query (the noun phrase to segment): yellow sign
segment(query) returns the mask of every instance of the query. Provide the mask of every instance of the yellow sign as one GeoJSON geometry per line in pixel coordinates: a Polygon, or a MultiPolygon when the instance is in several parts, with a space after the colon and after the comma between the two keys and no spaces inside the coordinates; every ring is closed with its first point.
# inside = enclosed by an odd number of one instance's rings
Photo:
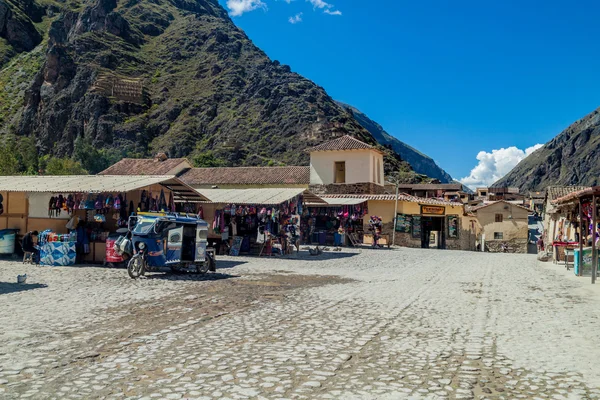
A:
{"type": "Polygon", "coordinates": [[[441,206],[428,206],[422,205],[421,208],[421,213],[425,215],[425,214],[432,215],[444,215],[445,213],[445,207],[441,206]]]}

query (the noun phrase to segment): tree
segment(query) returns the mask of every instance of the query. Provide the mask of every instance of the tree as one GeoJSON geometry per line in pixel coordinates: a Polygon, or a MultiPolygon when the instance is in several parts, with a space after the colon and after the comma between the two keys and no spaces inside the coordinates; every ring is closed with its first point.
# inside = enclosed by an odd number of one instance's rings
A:
{"type": "Polygon", "coordinates": [[[15,155],[14,151],[11,150],[7,144],[0,144],[0,175],[14,175],[18,173],[18,161],[15,155]]]}
{"type": "Polygon", "coordinates": [[[30,175],[37,174],[38,170],[39,162],[39,157],[34,137],[21,137],[16,143],[16,157],[19,164],[19,168],[20,172],[30,175]]]}
{"type": "Polygon", "coordinates": [[[109,150],[96,148],[88,138],[79,137],[75,140],[73,154],[73,159],[79,162],[83,169],[87,170],[90,174],[95,174],[102,171],[118,161],[123,157],[116,151],[111,153],[109,150]]]}
{"type": "Polygon", "coordinates": [[[42,157],[40,164],[46,175],[87,175],[88,171],[84,169],[80,162],[74,160],[70,158],[57,158],[46,155],[42,157]]]}
{"type": "Polygon", "coordinates": [[[195,156],[192,161],[195,167],[203,168],[214,167],[221,167],[226,164],[220,159],[216,157],[212,151],[206,151],[195,156]]]}

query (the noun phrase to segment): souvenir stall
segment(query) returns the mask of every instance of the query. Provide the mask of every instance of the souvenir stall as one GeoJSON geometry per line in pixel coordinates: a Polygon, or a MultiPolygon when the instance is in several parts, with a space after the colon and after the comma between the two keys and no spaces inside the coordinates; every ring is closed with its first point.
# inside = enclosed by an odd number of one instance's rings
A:
{"type": "Polygon", "coordinates": [[[569,243],[573,249],[573,257],[574,271],[576,275],[581,276],[589,274],[593,283],[595,283],[599,272],[600,262],[600,256],[598,253],[598,247],[600,244],[600,211],[598,198],[600,198],[600,187],[593,187],[561,197],[554,202],[558,210],[562,215],[558,223],[558,227],[559,235],[553,243],[553,246],[560,248],[562,241],[569,238],[568,229],[571,228],[576,230],[575,237],[576,245],[569,243]]]}
{"type": "Polygon", "coordinates": [[[176,178],[149,176],[98,176],[68,176],[62,177],[50,176],[0,177],[0,194],[11,203],[16,199],[20,199],[19,207],[10,206],[10,213],[0,216],[0,225],[18,229],[21,234],[36,230],[43,233],[39,239],[42,249],[42,259],[44,263],[44,253],[48,255],[47,259],[48,265],[72,265],[72,246],[76,246],[79,262],[94,263],[102,263],[110,252],[116,233],[120,229],[126,228],[129,216],[138,211],[183,211],[188,205],[205,199],[176,178]],[[17,207],[19,214],[14,214],[17,207]]]}
{"type": "Polygon", "coordinates": [[[210,225],[209,232],[209,242],[215,246],[219,254],[229,254],[235,256],[242,254],[259,255],[268,255],[287,254],[293,250],[291,244],[295,245],[300,239],[300,223],[301,215],[304,209],[303,205],[306,196],[313,196],[304,189],[276,189],[199,189],[200,193],[211,201],[201,205],[200,213],[210,225]]]}
{"type": "Polygon", "coordinates": [[[363,230],[363,220],[368,213],[367,202],[363,200],[349,199],[326,199],[328,204],[318,206],[310,204],[302,215],[301,226],[302,237],[305,244],[344,246],[349,243],[362,242],[363,230]],[[351,202],[358,204],[329,204],[335,202],[341,202],[344,200],[355,200],[351,202]]]}

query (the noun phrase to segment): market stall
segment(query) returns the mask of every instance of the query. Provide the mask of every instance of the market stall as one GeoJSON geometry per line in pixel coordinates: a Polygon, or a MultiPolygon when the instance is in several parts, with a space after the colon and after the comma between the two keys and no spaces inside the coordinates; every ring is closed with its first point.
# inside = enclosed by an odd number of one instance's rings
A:
{"type": "Polygon", "coordinates": [[[362,198],[322,198],[326,204],[309,204],[302,216],[301,230],[304,244],[311,244],[341,246],[345,246],[350,243],[355,244],[362,243],[364,234],[364,222],[363,220],[368,213],[367,200],[362,198]]]}
{"type": "MultiPolygon", "coordinates": [[[[175,177],[165,176],[95,176],[10,176],[0,177],[0,190],[7,212],[0,215],[0,229],[7,228],[18,229],[21,235],[29,231],[45,232],[48,237],[71,234],[72,238],[68,239],[39,241],[46,246],[47,253],[57,255],[61,253],[69,256],[54,257],[70,263],[71,245],[75,244],[81,256],[78,261],[97,263],[103,262],[107,253],[106,244],[109,235],[126,226],[129,216],[138,211],[185,211],[198,202],[206,199],[175,177]],[[51,243],[72,243],[68,245],[49,244],[51,243]]],[[[50,265],[55,265],[59,261],[53,260],[50,265]]]]}
{"type": "Polygon", "coordinates": [[[575,230],[575,236],[578,248],[574,250],[575,255],[574,263],[576,267],[574,270],[577,275],[582,276],[587,270],[590,271],[592,283],[595,283],[599,272],[600,262],[598,251],[598,247],[600,243],[600,211],[598,198],[600,197],[600,187],[594,187],[571,193],[558,199],[553,202],[561,216],[559,222],[559,236],[557,236],[554,245],[560,241],[566,241],[569,235],[565,233],[566,225],[572,226],[575,230]]]}
{"type": "Polygon", "coordinates": [[[263,189],[197,189],[201,194],[211,201],[202,204],[200,212],[211,225],[209,231],[209,243],[217,248],[220,254],[226,253],[231,255],[248,254],[260,255],[283,254],[290,252],[290,243],[295,244],[300,238],[300,221],[306,199],[323,203],[319,198],[302,188],[265,188],[263,189]]]}

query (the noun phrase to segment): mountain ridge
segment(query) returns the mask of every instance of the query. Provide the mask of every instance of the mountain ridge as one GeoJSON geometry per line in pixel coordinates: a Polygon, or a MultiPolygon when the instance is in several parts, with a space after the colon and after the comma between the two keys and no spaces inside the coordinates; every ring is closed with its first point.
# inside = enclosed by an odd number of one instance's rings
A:
{"type": "Polygon", "coordinates": [[[534,152],[524,159],[504,177],[493,184],[492,187],[518,187],[523,191],[537,191],[542,190],[549,186],[568,186],[572,185],[591,186],[600,186],[600,163],[598,159],[600,152],[600,107],[589,114],[573,123],[542,147],[534,152]]]}
{"type": "Polygon", "coordinates": [[[378,123],[369,118],[366,114],[357,109],[357,108],[343,102],[337,101],[338,104],[352,112],[356,120],[381,144],[390,146],[396,152],[405,160],[409,163],[415,172],[425,175],[431,178],[437,179],[442,183],[451,183],[455,180],[445,171],[430,157],[386,132],[384,128],[378,123]]]}
{"type": "MultiPolygon", "coordinates": [[[[401,171],[404,180],[417,182],[423,179],[395,152],[380,145],[374,137],[356,121],[352,113],[336,104],[323,88],[292,71],[290,67],[268,57],[236,26],[216,0],[92,0],[24,0],[16,6],[14,0],[0,0],[0,79],[0,134],[17,142],[33,145],[41,156],[76,158],[91,173],[123,157],[146,157],[162,150],[172,157],[188,156],[199,166],[306,165],[309,156],[302,150],[346,133],[385,151],[386,173],[401,171]]],[[[20,169],[37,170],[37,164],[20,155],[20,169]]]]}

